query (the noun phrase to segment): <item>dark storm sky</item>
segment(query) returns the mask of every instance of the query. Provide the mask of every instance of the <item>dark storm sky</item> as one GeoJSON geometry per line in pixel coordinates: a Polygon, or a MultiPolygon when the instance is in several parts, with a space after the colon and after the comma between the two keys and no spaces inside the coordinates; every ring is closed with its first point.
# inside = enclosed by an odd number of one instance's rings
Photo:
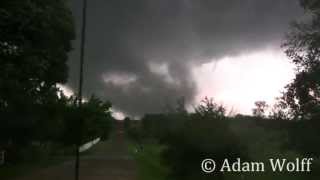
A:
{"type": "MultiPolygon", "coordinates": [[[[88,0],[88,15],[87,38],[84,88],[87,95],[92,93],[111,101],[116,108],[130,115],[140,115],[146,112],[161,112],[167,104],[175,102],[177,98],[184,96],[188,102],[192,102],[198,91],[197,84],[191,74],[192,69],[204,63],[227,56],[234,56],[245,53],[254,52],[267,46],[279,47],[280,43],[288,29],[289,22],[301,15],[301,10],[296,0],[88,0]],[[159,68],[159,73],[155,72],[154,68],[159,68]]],[[[79,41],[74,42],[75,51],[70,54],[70,77],[69,86],[74,87],[78,79],[79,41]]],[[[71,4],[77,24],[78,38],[80,33],[82,0],[71,0],[71,4]]]]}

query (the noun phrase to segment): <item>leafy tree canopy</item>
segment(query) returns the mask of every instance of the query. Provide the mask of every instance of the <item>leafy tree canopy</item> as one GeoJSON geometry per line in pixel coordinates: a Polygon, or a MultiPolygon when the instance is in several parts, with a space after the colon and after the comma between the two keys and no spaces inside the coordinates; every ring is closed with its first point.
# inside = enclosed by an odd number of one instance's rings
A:
{"type": "Polygon", "coordinates": [[[286,87],[287,90],[284,94],[282,100],[291,111],[294,117],[299,118],[311,118],[320,113],[320,3],[316,0],[301,0],[301,4],[305,11],[309,16],[309,20],[302,22],[293,22],[292,31],[287,36],[286,41],[283,46],[287,55],[296,66],[296,76],[293,82],[286,87]]]}
{"type": "Polygon", "coordinates": [[[71,41],[75,37],[73,20],[71,12],[68,7],[65,0],[28,0],[24,1],[18,0],[2,0],[0,3],[0,98],[0,109],[2,138],[12,139],[30,139],[28,135],[32,135],[34,125],[40,117],[37,117],[45,107],[39,108],[39,106],[48,106],[59,101],[57,83],[66,83],[68,76],[68,68],[67,63],[68,53],[71,49],[71,41]],[[18,134],[16,138],[12,137],[14,134],[18,134]]]}

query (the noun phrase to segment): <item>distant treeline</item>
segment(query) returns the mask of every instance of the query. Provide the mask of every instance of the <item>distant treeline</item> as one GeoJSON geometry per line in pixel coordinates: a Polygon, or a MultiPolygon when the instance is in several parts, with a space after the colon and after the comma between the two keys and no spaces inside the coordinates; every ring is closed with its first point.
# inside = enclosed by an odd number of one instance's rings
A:
{"type": "Polygon", "coordinates": [[[320,161],[318,158],[320,154],[320,146],[318,143],[320,136],[319,126],[320,127],[319,121],[315,120],[284,120],[252,116],[237,115],[232,117],[225,116],[225,109],[207,98],[197,109],[195,113],[188,113],[185,111],[177,111],[169,113],[159,114],[149,114],[144,116],[140,121],[136,121],[126,118],[125,123],[126,130],[128,137],[138,144],[142,154],[144,150],[143,146],[148,146],[148,144],[158,144],[162,151],[160,155],[162,167],[170,170],[164,179],[210,179],[214,178],[221,179],[238,179],[244,177],[247,179],[284,179],[288,178],[301,179],[315,179],[320,177],[320,161]],[[252,173],[222,173],[216,172],[209,175],[203,172],[200,167],[201,161],[207,158],[214,158],[219,167],[225,158],[232,162],[239,158],[243,161],[249,161],[267,162],[269,158],[285,158],[289,160],[295,160],[295,158],[306,158],[304,157],[314,158],[311,173],[303,173],[297,174],[283,173],[281,174],[268,172],[260,174],[252,173]]]}

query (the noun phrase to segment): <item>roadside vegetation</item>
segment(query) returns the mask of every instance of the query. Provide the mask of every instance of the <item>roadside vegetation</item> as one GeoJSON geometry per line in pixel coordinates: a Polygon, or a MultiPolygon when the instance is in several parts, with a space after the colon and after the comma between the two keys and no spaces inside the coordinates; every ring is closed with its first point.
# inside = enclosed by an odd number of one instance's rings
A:
{"type": "Polygon", "coordinates": [[[184,114],[176,113],[148,115],[144,117],[142,121],[130,123],[132,127],[127,129],[127,135],[134,142],[131,147],[133,156],[136,158],[139,166],[140,179],[147,179],[155,175],[156,178],[163,179],[210,179],[214,178],[221,179],[288,179],[317,179],[319,175],[320,162],[318,158],[318,147],[317,140],[314,139],[314,145],[310,146],[304,146],[306,142],[302,140],[310,137],[307,132],[319,127],[306,128],[303,122],[280,120],[249,116],[238,115],[233,117],[229,117],[219,113],[209,107],[213,104],[207,104],[204,112],[209,114],[204,116],[200,112],[184,114]],[[220,167],[222,160],[226,158],[233,162],[239,157],[243,161],[265,162],[266,166],[266,172],[262,173],[216,173],[208,175],[202,172],[200,164],[204,158],[214,158],[220,167]],[[297,158],[314,158],[311,173],[273,173],[268,165],[270,158],[284,158],[293,161],[297,158]],[[301,138],[296,138],[297,134],[300,134],[305,131],[301,138]],[[162,122],[168,122],[166,125],[162,122]]]}
{"type": "Polygon", "coordinates": [[[94,96],[88,98],[79,109],[76,96],[66,97],[60,87],[68,81],[68,54],[72,49],[72,41],[75,37],[74,21],[70,10],[66,1],[34,0],[27,1],[13,0],[7,0],[0,3],[0,121],[0,151],[5,151],[5,164],[0,167],[0,180],[6,175],[19,174],[19,169],[25,170],[27,166],[50,164],[56,161],[52,157],[58,158],[60,162],[60,157],[75,154],[77,145],[87,142],[98,137],[104,139],[108,138],[113,118],[111,116],[111,103],[103,101],[94,96]]]}

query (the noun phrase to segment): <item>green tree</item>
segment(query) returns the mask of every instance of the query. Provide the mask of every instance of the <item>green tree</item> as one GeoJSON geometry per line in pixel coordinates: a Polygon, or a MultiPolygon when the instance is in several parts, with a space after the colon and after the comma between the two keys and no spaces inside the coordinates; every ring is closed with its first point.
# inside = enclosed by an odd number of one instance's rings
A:
{"type": "Polygon", "coordinates": [[[286,87],[286,91],[281,101],[286,104],[286,108],[290,109],[291,113],[295,118],[302,119],[309,119],[319,115],[320,109],[320,37],[320,2],[316,0],[300,0],[301,4],[309,18],[306,22],[297,22],[293,23],[292,30],[287,36],[286,42],[283,45],[286,54],[296,66],[296,76],[293,82],[286,87]]]}
{"type": "Polygon", "coordinates": [[[21,144],[29,142],[33,139],[36,131],[34,127],[41,127],[46,123],[49,127],[50,122],[43,122],[41,114],[47,114],[45,121],[51,121],[57,120],[47,115],[55,112],[51,108],[59,103],[57,83],[66,83],[68,75],[68,69],[67,65],[68,53],[71,49],[71,40],[75,38],[73,18],[65,0],[30,0],[26,1],[16,0],[2,0],[0,3],[0,100],[0,115],[1,117],[0,136],[2,144],[21,144]]]}
{"type": "Polygon", "coordinates": [[[230,129],[228,122],[224,114],[226,110],[220,105],[214,103],[212,99],[205,98],[202,102],[196,109],[196,113],[187,116],[179,115],[185,119],[181,127],[176,129],[169,134],[171,135],[162,141],[167,146],[162,155],[165,163],[170,168],[170,178],[177,179],[224,179],[224,174],[219,172],[208,175],[201,170],[201,161],[207,158],[214,158],[217,164],[217,168],[221,167],[223,161],[226,157],[232,161],[238,157],[245,158],[246,154],[246,150],[241,146],[237,138],[230,129]]]}
{"type": "Polygon", "coordinates": [[[211,98],[205,97],[206,98],[202,100],[200,105],[196,108],[196,113],[201,116],[205,117],[207,116],[213,119],[223,119],[225,116],[226,108],[221,105],[216,104],[211,98]]]}
{"type": "Polygon", "coordinates": [[[105,102],[101,100],[95,96],[91,96],[91,97],[88,102],[87,102],[82,105],[82,109],[84,114],[84,118],[83,131],[84,139],[91,140],[95,138],[99,137],[103,139],[107,139],[109,135],[111,128],[111,124],[113,119],[111,115],[111,108],[112,106],[110,102],[106,101],[105,102]]]}
{"type": "Polygon", "coordinates": [[[267,110],[268,106],[266,102],[264,101],[256,101],[255,104],[255,108],[251,111],[253,111],[253,115],[259,117],[265,117],[265,114],[267,110]]]}
{"type": "Polygon", "coordinates": [[[288,116],[292,119],[299,121],[290,132],[293,147],[304,153],[313,154],[317,156],[320,154],[320,147],[316,144],[320,136],[319,130],[320,126],[319,120],[320,116],[320,1],[316,0],[300,0],[301,5],[304,9],[307,16],[307,20],[293,23],[291,32],[287,36],[286,42],[283,45],[286,54],[296,66],[296,75],[292,83],[286,86],[286,90],[278,104],[283,108],[282,112],[288,112],[288,116]]]}
{"type": "Polygon", "coordinates": [[[113,119],[111,115],[111,102],[104,102],[96,97],[92,96],[87,102],[84,102],[80,108],[77,106],[74,99],[71,101],[66,109],[65,115],[65,119],[64,130],[61,137],[62,142],[67,145],[72,145],[81,144],[92,140],[99,137],[103,140],[108,138],[112,127],[112,121],[113,119]]]}

